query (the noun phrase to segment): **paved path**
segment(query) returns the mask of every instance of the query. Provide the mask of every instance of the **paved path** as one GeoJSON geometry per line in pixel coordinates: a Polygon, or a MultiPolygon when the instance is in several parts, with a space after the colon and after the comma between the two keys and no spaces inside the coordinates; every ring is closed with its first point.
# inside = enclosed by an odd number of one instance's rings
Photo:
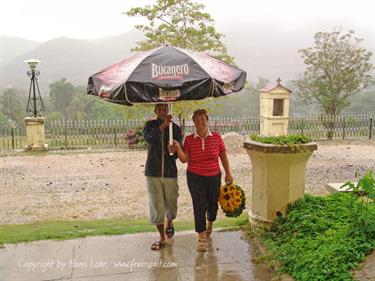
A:
{"type": "Polygon", "coordinates": [[[195,233],[189,232],[178,232],[174,239],[169,240],[168,245],[162,251],[151,251],[150,246],[157,237],[154,233],[108,236],[101,236],[61,241],[38,241],[29,243],[7,244],[4,249],[0,249],[0,281],[50,281],[54,280],[65,281],[69,280],[80,281],[109,281],[132,280],[163,281],[188,280],[201,281],[205,280],[224,281],[268,281],[272,279],[272,274],[264,264],[255,264],[252,260],[257,253],[253,246],[243,239],[243,232],[216,232],[210,240],[208,252],[202,254],[196,251],[197,237],[195,233]]]}
{"type": "Polygon", "coordinates": [[[357,281],[375,281],[375,249],[371,254],[366,257],[364,261],[361,265],[361,267],[359,270],[355,271],[354,275],[357,281]]]}

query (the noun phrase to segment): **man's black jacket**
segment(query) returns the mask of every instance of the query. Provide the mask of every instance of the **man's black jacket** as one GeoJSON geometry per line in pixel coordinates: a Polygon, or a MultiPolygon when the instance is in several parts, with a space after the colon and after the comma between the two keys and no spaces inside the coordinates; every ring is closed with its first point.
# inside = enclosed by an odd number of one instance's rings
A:
{"type": "MultiPolygon", "coordinates": [[[[169,135],[169,126],[163,130],[163,134],[161,133],[159,127],[164,122],[160,119],[147,121],[143,130],[144,137],[148,145],[148,151],[146,163],[145,168],[145,176],[158,177],[162,177],[162,166],[164,166],[164,177],[177,178],[177,171],[176,162],[177,154],[169,155],[168,149],[169,135]],[[162,163],[162,155],[164,152],[164,163],[162,163]],[[163,148],[162,145],[162,139],[163,141],[163,148]]],[[[181,143],[182,141],[182,132],[179,126],[173,123],[173,139],[174,139],[181,143]]]]}

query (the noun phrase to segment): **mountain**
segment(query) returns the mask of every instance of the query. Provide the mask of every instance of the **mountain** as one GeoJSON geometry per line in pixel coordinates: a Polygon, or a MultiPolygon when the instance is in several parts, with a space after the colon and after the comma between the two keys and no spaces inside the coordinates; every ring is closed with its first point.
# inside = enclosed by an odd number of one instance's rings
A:
{"type": "Polygon", "coordinates": [[[50,81],[54,81],[65,77],[70,82],[76,85],[86,84],[89,76],[108,65],[121,60],[130,54],[130,50],[135,46],[135,42],[141,40],[143,36],[140,32],[134,30],[117,36],[97,39],[86,40],[72,39],[64,37],[50,40],[37,46],[32,50],[24,53],[16,57],[12,61],[2,68],[3,76],[2,86],[10,84],[16,87],[26,88],[29,83],[29,80],[26,75],[28,68],[23,62],[28,59],[33,58],[39,59],[43,62],[37,67],[40,72],[39,82],[40,88],[46,90],[50,81]]]}
{"type": "MultiPolygon", "coordinates": [[[[117,36],[88,40],[82,40],[66,38],[58,38],[41,43],[6,37],[0,37],[5,47],[4,51],[6,60],[3,59],[6,64],[1,67],[0,80],[0,88],[10,84],[16,87],[28,89],[29,80],[26,74],[27,66],[22,62],[32,57],[43,61],[38,68],[41,72],[39,83],[43,94],[48,93],[48,82],[64,78],[75,85],[85,85],[89,76],[106,66],[121,60],[129,55],[136,42],[143,39],[143,34],[135,29],[117,36]]],[[[224,26],[218,26],[218,30],[225,35],[224,42],[228,49],[229,54],[235,57],[236,64],[247,72],[248,81],[255,82],[261,77],[274,81],[279,76],[285,84],[288,80],[296,79],[304,70],[305,66],[298,52],[299,49],[311,46],[314,34],[319,31],[332,31],[337,24],[333,21],[316,23],[309,25],[291,25],[287,30],[270,21],[257,22],[253,24],[241,24],[240,20],[224,26]]],[[[373,52],[375,51],[374,32],[369,26],[361,26],[348,22],[347,26],[356,31],[357,36],[365,39],[362,46],[373,52]]],[[[342,28],[343,32],[349,29],[342,28]]]]}
{"type": "Polygon", "coordinates": [[[305,65],[297,50],[309,47],[313,44],[314,34],[320,31],[327,32],[333,31],[333,28],[341,28],[345,33],[350,29],[354,29],[357,37],[365,39],[360,45],[373,53],[373,64],[375,64],[375,30],[370,26],[365,26],[346,20],[328,20],[306,24],[292,25],[287,29],[278,25],[278,23],[271,20],[254,22],[254,24],[244,23],[239,19],[237,21],[225,26],[218,26],[218,30],[225,35],[223,41],[227,47],[230,54],[235,57],[235,62],[247,72],[247,79],[251,82],[256,82],[259,76],[274,81],[280,76],[283,82],[296,79],[304,72],[305,65]],[[347,22],[344,28],[342,22],[347,22]]]}
{"type": "Polygon", "coordinates": [[[0,67],[4,66],[12,61],[12,60],[21,55],[31,51],[37,47],[40,43],[35,41],[27,40],[22,38],[12,37],[2,35],[1,37],[0,35],[0,67]]]}

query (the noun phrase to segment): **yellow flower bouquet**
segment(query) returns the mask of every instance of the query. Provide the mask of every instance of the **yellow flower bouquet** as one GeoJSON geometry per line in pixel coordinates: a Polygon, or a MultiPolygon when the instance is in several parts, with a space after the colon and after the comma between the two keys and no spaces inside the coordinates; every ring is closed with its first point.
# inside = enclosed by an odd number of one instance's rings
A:
{"type": "Polygon", "coordinates": [[[233,183],[229,185],[225,184],[221,186],[220,191],[219,199],[219,203],[223,211],[226,215],[228,217],[238,217],[242,212],[245,208],[245,203],[246,201],[244,192],[241,187],[233,183]]]}

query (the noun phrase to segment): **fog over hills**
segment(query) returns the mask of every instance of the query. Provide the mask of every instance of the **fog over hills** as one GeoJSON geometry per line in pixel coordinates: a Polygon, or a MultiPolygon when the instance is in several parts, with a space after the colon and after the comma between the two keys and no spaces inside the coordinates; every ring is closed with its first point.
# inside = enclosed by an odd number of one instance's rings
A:
{"type": "Polygon", "coordinates": [[[4,66],[8,64],[15,58],[19,56],[35,49],[40,43],[40,42],[33,41],[21,38],[13,37],[12,37],[1,35],[0,38],[0,66],[4,66]]]}
{"type": "MultiPolygon", "coordinates": [[[[66,38],[64,37],[51,40],[39,44],[33,49],[19,54],[11,59],[11,61],[2,68],[3,78],[1,82],[1,86],[10,85],[17,87],[25,87],[29,82],[26,76],[27,66],[22,62],[30,58],[37,58],[43,62],[37,67],[41,73],[39,83],[42,88],[46,87],[49,81],[54,81],[65,77],[72,83],[76,85],[81,85],[86,83],[89,76],[110,64],[122,59],[130,54],[130,49],[135,46],[135,42],[141,40],[143,35],[135,30],[113,37],[109,37],[92,40],[83,40],[66,38]]],[[[12,54],[9,53],[5,55],[9,58],[12,54]]],[[[29,47],[25,45],[25,50],[29,47]]]]}
{"type": "MultiPolygon", "coordinates": [[[[72,83],[76,85],[85,85],[89,76],[108,65],[127,57],[137,41],[141,41],[144,35],[135,29],[117,36],[89,40],[77,39],[72,39],[64,37],[50,40],[45,42],[38,42],[17,38],[4,36],[0,36],[0,87],[10,85],[27,89],[29,81],[26,75],[27,68],[23,61],[34,57],[42,61],[39,67],[41,74],[39,82],[42,89],[47,89],[49,81],[54,81],[65,77],[72,83]]],[[[247,72],[249,82],[255,82],[260,76],[274,81],[279,76],[284,82],[296,78],[304,71],[304,64],[298,52],[299,49],[311,46],[314,34],[319,31],[332,31],[335,26],[335,22],[326,22],[308,26],[292,26],[287,30],[279,28],[276,23],[266,21],[252,26],[237,24],[233,26],[217,26],[218,31],[225,34],[224,42],[229,52],[235,59],[236,64],[247,72]]],[[[375,31],[368,26],[348,25],[355,31],[357,36],[365,39],[362,46],[374,52],[375,48],[375,31]]],[[[350,28],[342,28],[345,32],[350,28]]]]}

